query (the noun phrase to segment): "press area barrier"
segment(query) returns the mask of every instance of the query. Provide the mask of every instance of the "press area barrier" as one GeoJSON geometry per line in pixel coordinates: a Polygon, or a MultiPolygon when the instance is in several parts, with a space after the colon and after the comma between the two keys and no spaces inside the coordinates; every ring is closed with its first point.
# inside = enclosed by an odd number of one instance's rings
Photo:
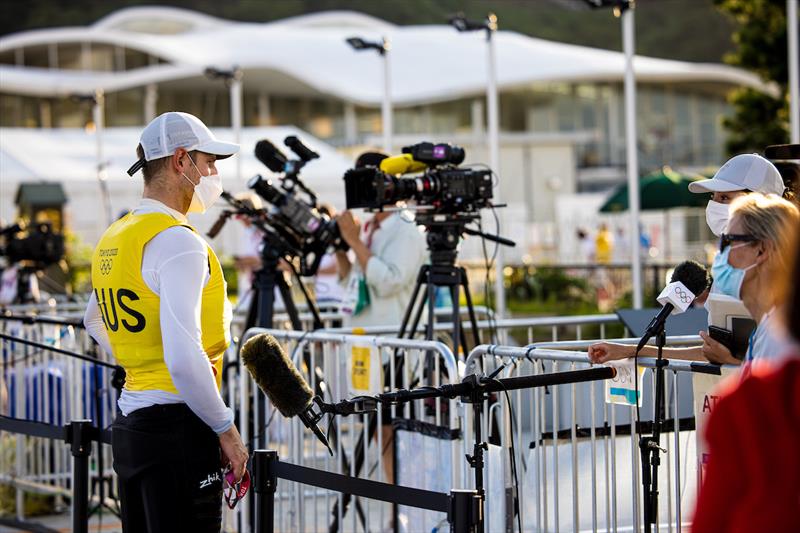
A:
{"type": "Polygon", "coordinates": [[[449,494],[372,481],[301,466],[280,461],[277,452],[273,450],[256,450],[253,455],[252,468],[253,472],[256,513],[255,525],[257,533],[271,533],[275,530],[275,497],[279,486],[278,479],[283,479],[344,494],[432,511],[446,514],[451,533],[473,533],[482,519],[481,508],[478,491],[453,489],[449,494]]]}
{"type": "MultiPolygon", "coordinates": [[[[634,530],[641,529],[641,462],[637,447],[634,407],[606,404],[602,386],[591,382],[510,392],[508,402],[503,394],[481,416],[482,432],[491,443],[484,469],[486,482],[486,531],[514,529],[516,497],[523,531],[634,530]],[[518,481],[511,472],[510,447],[513,434],[518,481]]],[[[335,522],[339,531],[384,527],[395,514],[387,500],[369,499],[390,476],[384,470],[385,433],[381,431],[383,410],[376,412],[374,435],[370,435],[370,416],[359,412],[329,424],[337,458],[330,458],[323,447],[297,419],[284,419],[255,387],[232,347],[228,357],[233,366],[226,376],[228,399],[249,449],[274,451],[281,457],[275,479],[285,479],[273,491],[276,531],[322,531],[335,522]],[[317,486],[298,475],[300,469],[315,469],[335,481],[317,486]],[[342,493],[338,481],[351,483],[342,493]],[[367,491],[352,490],[352,481],[367,491]]],[[[577,340],[540,342],[521,347],[487,345],[476,347],[462,364],[444,343],[326,331],[309,333],[295,331],[251,329],[242,338],[266,331],[282,342],[313,389],[323,385],[325,400],[334,402],[353,396],[354,361],[388,369],[377,382],[360,383],[372,393],[390,389],[454,384],[470,373],[490,373],[500,368],[499,378],[575,370],[590,366],[585,350],[596,340],[580,340],[587,325],[604,327],[617,321],[613,314],[587,317],[558,317],[480,322],[506,332],[551,330],[553,339],[569,335],[577,340]]],[[[12,423],[29,423],[40,429],[15,436],[22,461],[5,480],[18,487],[18,504],[24,491],[37,490],[69,498],[80,482],[72,479],[73,458],[65,446],[54,446],[70,419],[90,419],[97,426],[97,406],[103,406],[102,427],[108,427],[116,398],[109,384],[112,368],[102,367],[102,374],[91,372],[100,362],[75,360],[34,346],[3,340],[3,379],[27,386],[13,388],[14,409],[3,420],[3,430],[13,432],[12,423]],[[102,377],[104,401],[93,403],[92,382],[102,377]],[[43,423],[55,429],[41,430],[43,423]]],[[[436,487],[408,482],[394,464],[395,482],[410,489],[438,493],[437,499],[452,498],[451,488],[475,489],[464,455],[471,451],[474,428],[472,410],[458,400],[436,398],[393,407],[386,414],[424,433],[433,455],[419,461],[440,471],[436,487]]],[[[687,503],[694,499],[692,482],[696,479],[691,383],[693,374],[720,372],[719,366],[670,360],[667,368],[668,427],[660,442],[669,452],[664,456],[659,523],[679,532],[685,523],[687,503]]],[[[29,318],[17,316],[0,320],[0,329],[56,349],[65,347],[91,353],[91,342],[78,323],[60,324],[58,316],[29,318]]],[[[247,497],[232,514],[226,514],[227,524],[238,531],[249,531],[255,510],[247,497]]],[[[645,433],[652,415],[652,380],[648,372],[640,383],[645,402],[640,409],[645,433]]],[[[100,437],[90,443],[108,455],[103,475],[113,476],[107,437],[100,437]]],[[[669,346],[700,344],[698,337],[669,337],[669,346]]],[[[87,474],[90,480],[99,478],[95,451],[87,474]]],[[[434,509],[421,508],[426,513],[447,517],[443,504],[434,509]]],[[[651,370],[655,360],[641,357],[640,365],[651,370]]],[[[619,342],[635,343],[639,339],[615,339],[619,342]]],[[[397,449],[403,440],[395,436],[397,449]]]]}
{"type": "MultiPolygon", "coordinates": [[[[0,412],[9,421],[15,420],[61,427],[73,420],[89,420],[99,428],[108,427],[116,410],[117,391],[111,386],[115,367],[99,350],[95,350],[78,317],[56,315],[51,305],[38,306],[44,314],[31,314],[32,306],[20,306],[0,312],[0,386],[0,412]]],[[[4,431],[0,444],[0,483],[13,487],[17,521],[25,522],[25,492],[54,496],[56,508],[63,507],[65,499],[71,498],[72,459],[68,448],[57,445],[52,438],[44,438],[34,434],[17,434],[4,431]]],[[[106,507],[114,504],[104,496],[111,493],[114,482],[110,448],[96,444],[90,471],[95,490],[106,507]]]]}
{"type": "MultiPolygon", "coordinates": [[[[641,458],[637,440],[635,407],[605,403],[605,385],[588,382],[517,391],[509,395],[510,407],[504,395],[498,395],[497,402],[485,411],[481,421],[486,435],[494,427],[498,430],[486,464],[488,495],[486,505],[487,531],[513,530],[517,511],[524,531],[640,531],[642,526],[641,458]],[[519,470],[516,482],[511,472],[511,439],[515,441],[514,458],[519,470]]],[[[667,451],[659,468],[660,496],[655,530],[681,531],[688,521],[686,510],[694,503],[698,470],[695,443],[692,379],[698,374],[720,375],[720,365],[669,359],[666,371],[667,424],[662,429],[660,444],[667,451]]],[[[567,341],[516,347],[482,345],[473,350],[466,361],[466,373],[491,373],[499,370],[498,376],[508,377],[577,370],[591,367],[586,350],[594,341],[567,341]]],[[[648,370],[639,384],[643,399],[640,409],[643,433],[650,433],[652,424],[655,358],[639,358],[639,366],[648,370]]],[[[464,410],[464,453],[471,449],[472,421],[469,410],[464,410]]],[[[695,336],[668,337],[668,346],[698,345],[702,340],[695,336]]],[[[639,339],[615,339],[619,343],[636,344],[639,339]]]]}
{"type": "MultiPolygon", "coordinates": [[[[383,428],[385,418],[411,420],[418,426],[430,431],[458,427],[457,401],[439,399],[429,402],[421,400],[369,414],[358,413],[329,420],[329,437],[336,457],[330,457],[324,446],[296,418],[286,419],[276,412],[269,400],[258,388],[243,366],[239,367],[239,387],[235,409],[242,438],[254,448],[275,450],[286,463],[380,483],[389,480],[389,459],[384,457],[388,437],[383,428]]],[[[313,390],[321,392],[324,401],[333,403],[360,394],[383,392],[384,380],[401,388],[432,386],[459,382],[458,366],[450,348],[439,342],[320,332],[305,332],[251,328],[243,335],[242,344],[255,335],[266,332],[282,343],[296,366],[313,390]]],[[[377,523],[383,525],[391,521],[393,510],[386,504],[362,502],[358,494],[332,493],[289,481],[276,492],[276,531],[319,531],[331,528],[346,530],[345,517],[350,518],[352,531],[377,523]]],[[[463,474],[458,440],[451,434],[449,439],[437,441],[436,454],[445,460],[440,467],[448,471],[447,487],[460,487],[463,474]]],[[[240,531],[248,531],[249,501],[243,501],[236,518],[240,531]]]]}
{"type": "MultiPolygon", "coordinates": [[[[521,342],[525,345],[543,341],[546,337],[549,341],[559,341],[560,336],[580,340],[586,337],[586,328],[597,327],[598,333],[588,338],[601,340],[606,338],[608,326],[615,325],[622,331],[627,331],[616,314],[584,315],[557,317],[535,317],[495,320],[492,314],[487,314],[485,318],[478,320],[477,326],[482,339],[491,339],[495,344],[512,345],[521,342]]],[[[389,325],[359,327],[360,332],[367,335],[397,335],[398,326],[389,325]]],[[[452,322],[438,322],[432,327],[437,336],[448,337],[453,328],[452,322]]],[[[338,327],[325,329],[325,331],[335,333],[349,333],[353,328],[338,327]]],[[[471,322],[463,319],[462,324],[466,331],[471,331],[471,322]]],[[[424,329],[416,333],[420,338],[424,333],[424,329]]]]}
{"type": "MultiPolygon", "coordinates": [[[[109,430],[103,430],[95,426],[91,420],[73,420],[69,424],[62,426],[16,419],[0,415],[0,429],[16,435],[40,439],[46,439],[52,442],[54,447],[58,447],[61,442],[70,446],[66,449],[72,458],[72,467],[67,486],[71,500],[72,528],[73,533],[88,533],[90,506],[90,460],[93,442],[111,444],[111,435],[109,430]]],[[[15,519],[0,519],[0,524],[17,528],[40,532],[53,532],[57,531],[33,522],[28,522],[18,517],[15,519]]]]}

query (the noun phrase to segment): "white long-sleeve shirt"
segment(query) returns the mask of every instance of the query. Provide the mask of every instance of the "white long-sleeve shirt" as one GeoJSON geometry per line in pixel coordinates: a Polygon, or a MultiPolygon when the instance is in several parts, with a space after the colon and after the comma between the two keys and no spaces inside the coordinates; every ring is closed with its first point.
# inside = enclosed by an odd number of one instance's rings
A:
{"type": "MultiPolygon", "coordinates": [[[[370,297],[370,304],[357,315],[350,317],[347,322],[349,326],[399,325],[410,300],[420,267],[427,262],[428,256],[425,238],[409,211],[393,212],[393,214],[381,222],[380,227],[374,231],[369,248],[373,255],[368,259],[365,277],[370,297]]],[[[356,261],[352,268],[360,271],[360,266],[356,261]]]]}
{"type": "MultiPolygon", "coordinates": [[[[185,227],[175,226],[160,232],[145,245],[141,270],[145,284],[160,297],[160,321],[165,362],[178,394],[157,390],[135,391],[123,390],[118,402],[120,409],[125,416],[138,409],[158,404],[186,403],[194,413],[218,434],[225,432],[233,425],[233,412],[226,406],[219,393],[211,365],[202,345],[200,320],[202,292],[209,279],[207,244],[199,235],[185,227]]],[[[84,317],[84,323],[88,332],[108,354],[112,353],[109,339],[94,294],[91,295],[84,317]]],[[[165,213],[182,222],[186,222],[186,216],[156,200],[142,199],[133,214],[165,213]]]]}

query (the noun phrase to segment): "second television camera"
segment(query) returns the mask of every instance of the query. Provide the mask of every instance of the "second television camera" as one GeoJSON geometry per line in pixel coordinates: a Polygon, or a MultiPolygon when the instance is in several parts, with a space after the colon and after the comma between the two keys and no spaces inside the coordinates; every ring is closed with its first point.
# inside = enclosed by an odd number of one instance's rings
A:
{"type": "Polygon", "coordinates": [[[484,207],[490,207],[492,196],[492,171],[488,169],[458,168],[459,164],[463,162],[465,154],[463,148],[447,144],[436,144],[424,142],[402,148],[407,159],[427,167],[421,175],[413,177],[400,177],[386,172],[393,164],[381,164],[380,168],[368,167],[348,170],[344,177],[347,209],[359,208],[378,209],[402,200],[416,200],[420,206],[431,206],[438,214],[451,214],[472,213],[484,207]]]}
{"type": "Polygon", "coordinates": [[[37,268],[45,268],[50,265],[58,262],[63,258],[65,251],[64,239],[63,235],[54,232],[50,223],[44,222],[34,224],[26,228],[22,222],[0,229],[0,236],[4,242],[4,246],[0,246],[0,256],[5,256],[10,263],[26,262],[37,268]]]}
{"type": "Polygon", "coordinates": [[[329,248],[348,249],[341,237],[336,222],[318,209],[316,195],[306,187],[298,175],[300,170],[307,162],[320,157],[294,136],[288,136],[284,142],[299,158],[294,160],[287,159],[283,153],[268,140],[258,141],[255,150],[256,157],[272,171],[283,173],[284,177],[277,183],[258,175],[250,179],[247,185],[274,208],[268,215],[267,222],[283,239],[294,254],[300,257],[300,274],[306,276],[315,275],[322,258],[329,248]],[[303,199],[297,191],[305,192],[307,198],[303,199]]]}

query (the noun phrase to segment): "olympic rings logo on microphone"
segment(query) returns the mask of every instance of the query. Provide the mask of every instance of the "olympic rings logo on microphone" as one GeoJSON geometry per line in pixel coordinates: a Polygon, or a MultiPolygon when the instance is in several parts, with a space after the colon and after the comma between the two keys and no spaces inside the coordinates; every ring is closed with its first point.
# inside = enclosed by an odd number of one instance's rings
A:
{"type": "Polygon", "coordinates": [[[680,286],[676,286],[674,289],[675,294],[679,297],[682,303],[687,304],[691,303],[693,297],[688,292],[683,290],[680,286]]]}

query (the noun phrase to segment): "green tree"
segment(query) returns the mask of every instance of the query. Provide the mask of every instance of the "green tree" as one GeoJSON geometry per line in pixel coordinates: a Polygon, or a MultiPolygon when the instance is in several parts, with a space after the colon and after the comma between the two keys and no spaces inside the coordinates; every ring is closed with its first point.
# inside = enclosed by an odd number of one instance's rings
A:
{"type": "Polygon", "coordinates": [[[723,122],[729,133],[727,148],[731,154],[749,151],[762,151],[766,145],[788,143],[788,85],[786,0],[714,0],[717,7],[736,21],[739,29],[733,33],[733,40],[737,47],[736,51],[724,56],[727,63],[753,71],[761,77],[764,82],[772,84],[777,90],[777,96],[750,89],[742,89],[732,92],[730,100],[734,108],[734,115],[723,122]]]}

